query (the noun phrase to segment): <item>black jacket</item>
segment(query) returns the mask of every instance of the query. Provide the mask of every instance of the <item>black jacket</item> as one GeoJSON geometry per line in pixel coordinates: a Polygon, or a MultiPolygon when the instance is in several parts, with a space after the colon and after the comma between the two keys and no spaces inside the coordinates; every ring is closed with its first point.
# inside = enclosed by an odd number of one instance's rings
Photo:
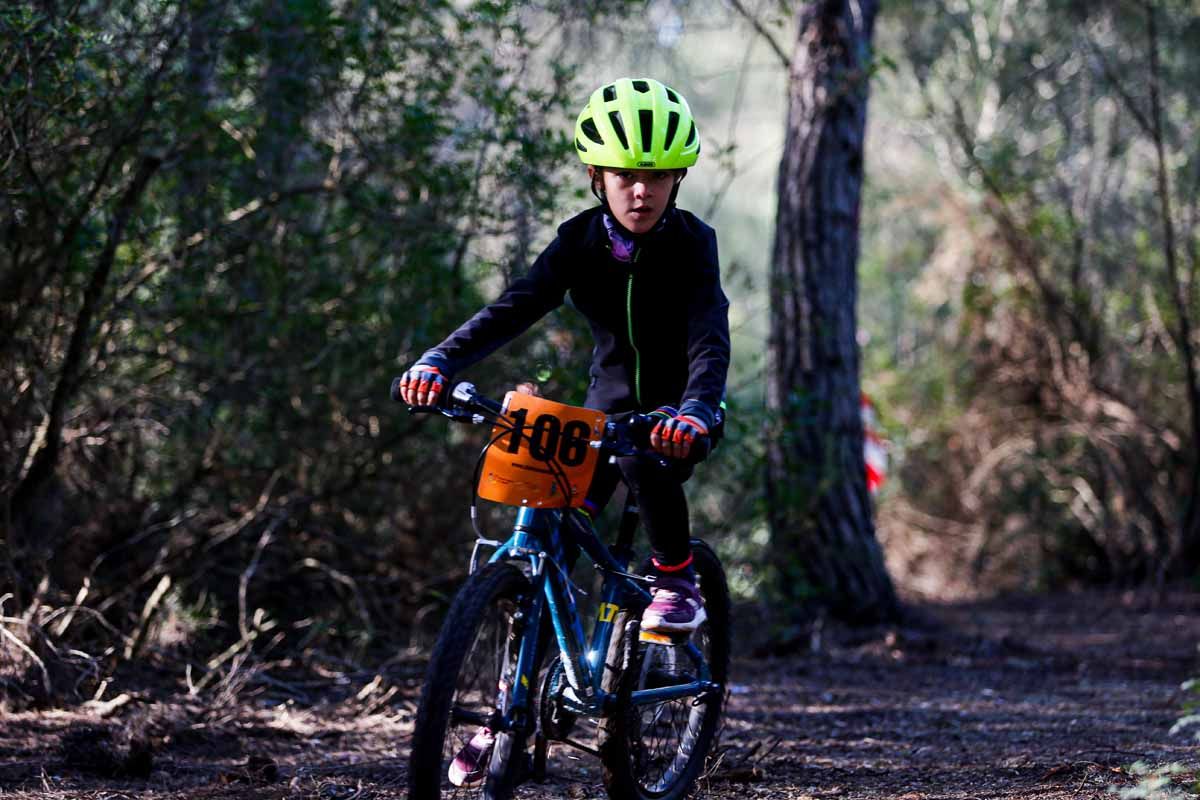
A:
{"type": "Polygon", "coordinates": [[[570,296],[571,303],[589,320],[595,343],[586,405],[609,413],[652,410],[667,404],[702,418],[711,428],[724,392],[730,356],[727,298],[720,287],[716,233],[690,212],[672,208],[660,229],[642,236],[633,262],[623,263],[614,258],[599,206],[562,223],[555,238],[536,260],[527,275],[513,282],[497,300],[480,311],[441,343],[424,354],[419,362],[434,365],[450,376],[505,345],[570,296]]]}

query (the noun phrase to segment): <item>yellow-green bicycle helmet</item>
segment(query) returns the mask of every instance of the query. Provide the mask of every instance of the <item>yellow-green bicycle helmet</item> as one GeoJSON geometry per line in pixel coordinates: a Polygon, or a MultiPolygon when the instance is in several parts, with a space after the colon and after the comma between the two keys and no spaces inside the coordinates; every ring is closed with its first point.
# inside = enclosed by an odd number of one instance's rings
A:
{"type": "Polygon", "coordinates": [[[621,169],[676,169],[690,167],[696,163],[700,149],[700,139],[687,102],[680,94],[656,80],[645,78],[622,78],[595,90],[575,124],[575,144],[578,155],[584,164],[621,169]]]}

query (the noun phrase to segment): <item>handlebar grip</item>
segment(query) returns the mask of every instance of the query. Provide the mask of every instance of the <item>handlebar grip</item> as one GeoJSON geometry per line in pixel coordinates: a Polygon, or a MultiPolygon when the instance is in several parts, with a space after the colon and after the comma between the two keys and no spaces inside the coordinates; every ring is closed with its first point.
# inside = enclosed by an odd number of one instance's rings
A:
{"type": "MultiPolygon", "coordinates": [[[[445,398],[439,398],[439,402],[434,405],[420,406],[406,405],[409,414],[430,413],[438,413],[443,404],[442,401],[445,398]]],[[[390,388],[390,396],[393,401],[398,402],[405,402],[401,394],[401,389],[403,376],[393,378],[390,388]]]]}
{"type": "MultiPolygon", "coordinates": [[[[660,417],[644,414],[632,414],[626,420],[632,441],[638,447],[649,450],[650,446],[650,434],[653,429],[660,421],[660,417]]],[[[684,459],[673,459],[688,464],[697,464],[705,460],[711,453],[713,442],[711,435],[703,435],[694,439],[688,457],[684,459]]]]}

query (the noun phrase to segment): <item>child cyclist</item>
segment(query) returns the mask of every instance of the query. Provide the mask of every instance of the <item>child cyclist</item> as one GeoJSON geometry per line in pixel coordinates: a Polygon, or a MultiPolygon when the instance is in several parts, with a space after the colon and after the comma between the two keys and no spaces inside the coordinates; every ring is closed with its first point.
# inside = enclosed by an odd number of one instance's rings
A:
{"type": "MultiPolygon", "coordinates": [[[[527,274],[421,358],[401,377],[400,400],[415,406],[436,404],[452,376],[506,344],[564,301],[566,294],[590,323],[595,344],[586,405],[612,415],[639,411],[661,417],[649,439],[655,453],[619,459],[616,468],[602,464],[583,509],[593,516],[610,496],[621,472],[635,494],[652,547],[652,602],[643,614],[642,629],[666,634],[696,631],[706,618],[692,568],[687,505],[682,485],[692,472],[686,460],[696,437],[717,432],[730,356],[727,300],[720,285],[715,232],[694,215],[674,206],[680,183],[698,157],[701,143],[689,107],[681,94],[653,79],[623,79],[604,85],[592,93],[575,126],[575,149],[585,165],[598,205],[563,223],[527,274]]],[[[451,763],[450,778],[458,786],[485,778],[492,736],[483,728],[451,763]]]]}

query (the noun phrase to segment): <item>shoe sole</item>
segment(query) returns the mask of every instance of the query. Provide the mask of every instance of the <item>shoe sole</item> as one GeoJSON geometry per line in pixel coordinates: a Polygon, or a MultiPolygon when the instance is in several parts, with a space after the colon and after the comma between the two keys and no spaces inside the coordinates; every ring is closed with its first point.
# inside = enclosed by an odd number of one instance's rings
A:
{"type": "MultiPolygon", "coordinates": [[[[459,788],[477,785],[483,782],[487,775],[486,766],[477,771],[467,772],[458,766],[453,760],[448,770],[447,776],[451,784],[459,788]]],[[[481,754],[480,761],[485,765],[491,762],[491,754],[490,749],[481,754]]]]}
{"type": "Polygon", "coordinates": [[[473,776],[469,773],[462,772],[452,764],[448,771],[448,778],[451,784],[459,788],[475,786],[483,782],[487,772],[481,772],[473,776]]]}

